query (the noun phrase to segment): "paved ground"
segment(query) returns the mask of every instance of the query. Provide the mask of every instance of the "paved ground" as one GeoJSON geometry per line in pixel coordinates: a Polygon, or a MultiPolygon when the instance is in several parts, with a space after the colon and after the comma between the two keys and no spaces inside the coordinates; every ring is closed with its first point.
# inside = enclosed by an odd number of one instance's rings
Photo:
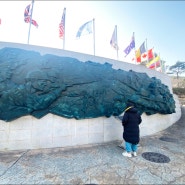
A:
{"type": "Polygon", "coordinates": [[[154,135],[145,137],[142,138],[140,144],[137,157],[129,158],[122,157],[123,150],[117,146],[121,143],[117,141],[99,145],[71,148],[60,148],[48,149],[32,150],[0,152],[0,184],[185,184],[185,106],[182,110],[182,118],[172,126],[164,131],[154,135]],[[150,157],[148,161],[146,156],[150,157]]]}

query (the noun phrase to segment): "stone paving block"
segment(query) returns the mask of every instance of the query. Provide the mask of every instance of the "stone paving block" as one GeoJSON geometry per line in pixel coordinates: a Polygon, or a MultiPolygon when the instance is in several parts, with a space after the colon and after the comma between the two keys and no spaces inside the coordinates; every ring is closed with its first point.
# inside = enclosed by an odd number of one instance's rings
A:
{"type": "Polygon", "coordinates": [[[68,147],[48,148],[48,149],[4,151],[0,151],[0,184],[70,184],[98,184],[96,185],[105,184],[185,184],[185,151],[184,147],[185,139],[185,107],[183,110],[182,118],[172,126],[165,130],[154,135],[142,137],[138,150],[138,157],[127,158],[122,155],[123,149],[118,147],[121,141],[107,142],[109,143],[68,147]],[[171,160],[166,163],[158,163],[151,161],[145,159],[142,155],[144,152],[148,152],[165,155],[171,160]],[[159,139],[162,137],[174,138],[173,139],[166,141],[159,139]]]}

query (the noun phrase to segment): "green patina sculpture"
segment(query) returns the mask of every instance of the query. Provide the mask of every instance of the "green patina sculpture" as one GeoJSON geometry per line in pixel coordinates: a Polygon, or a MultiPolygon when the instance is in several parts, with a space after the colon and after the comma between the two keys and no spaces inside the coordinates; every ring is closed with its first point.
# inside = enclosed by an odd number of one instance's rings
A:
{"type": "Polygon", "coordinates": [[[162,84],[160,80],[155,78],[151,78],[145,73],[139,73],[131,70],[128,72],[120,69],[118,70],[113,69],[110,63],[102,64],[90,61],[82,62],[74,58],[57,56],[48,54],[42,56],[40,53],[16,48],[4,48],[0,50],[0,119],[6,121],[11,121],[25,115],[32,115],[37,118],[40,118],[49,113],[68,118],[82,119],[89,118],[95,118],[103,116],[107,117],[120,115],[125,110],[127,100],[135,103],[141,113],[146,112],[147,115],[158,113],[163,114],[170,114],[175,112],[175,102],[171,93],[166,85],[162,84]]]}

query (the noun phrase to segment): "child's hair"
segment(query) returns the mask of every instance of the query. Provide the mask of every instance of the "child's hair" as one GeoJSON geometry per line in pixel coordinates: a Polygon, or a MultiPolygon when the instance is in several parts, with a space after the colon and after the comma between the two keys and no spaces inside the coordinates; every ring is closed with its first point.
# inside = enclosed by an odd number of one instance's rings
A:
{"type": "Polygon", "coordinates": [[[127,108],[132,106],[133,108],[134,106],[135,105],[131,102],[127,102],[127,108]]]}

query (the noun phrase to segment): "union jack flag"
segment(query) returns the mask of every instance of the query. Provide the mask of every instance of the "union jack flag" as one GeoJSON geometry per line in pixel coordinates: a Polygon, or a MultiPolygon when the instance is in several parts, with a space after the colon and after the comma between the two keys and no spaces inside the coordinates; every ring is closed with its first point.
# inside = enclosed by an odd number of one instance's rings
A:
{"type": "Polygon", "coordinates": [[[24,14],[24,20],[26,23],[30,23],[30,22],[35,26],[38,28],[38,23],[34,20],[31,18],[32,8],[30,3],[25,9],[24,14]]]}
{"type": "Polygon", "coordinates": [[[61,20],[61,22],[59,24],[59,38],[64,39],[65,29],[65,20],[66,8],[64,8],[63,13],[61,20]]]}

